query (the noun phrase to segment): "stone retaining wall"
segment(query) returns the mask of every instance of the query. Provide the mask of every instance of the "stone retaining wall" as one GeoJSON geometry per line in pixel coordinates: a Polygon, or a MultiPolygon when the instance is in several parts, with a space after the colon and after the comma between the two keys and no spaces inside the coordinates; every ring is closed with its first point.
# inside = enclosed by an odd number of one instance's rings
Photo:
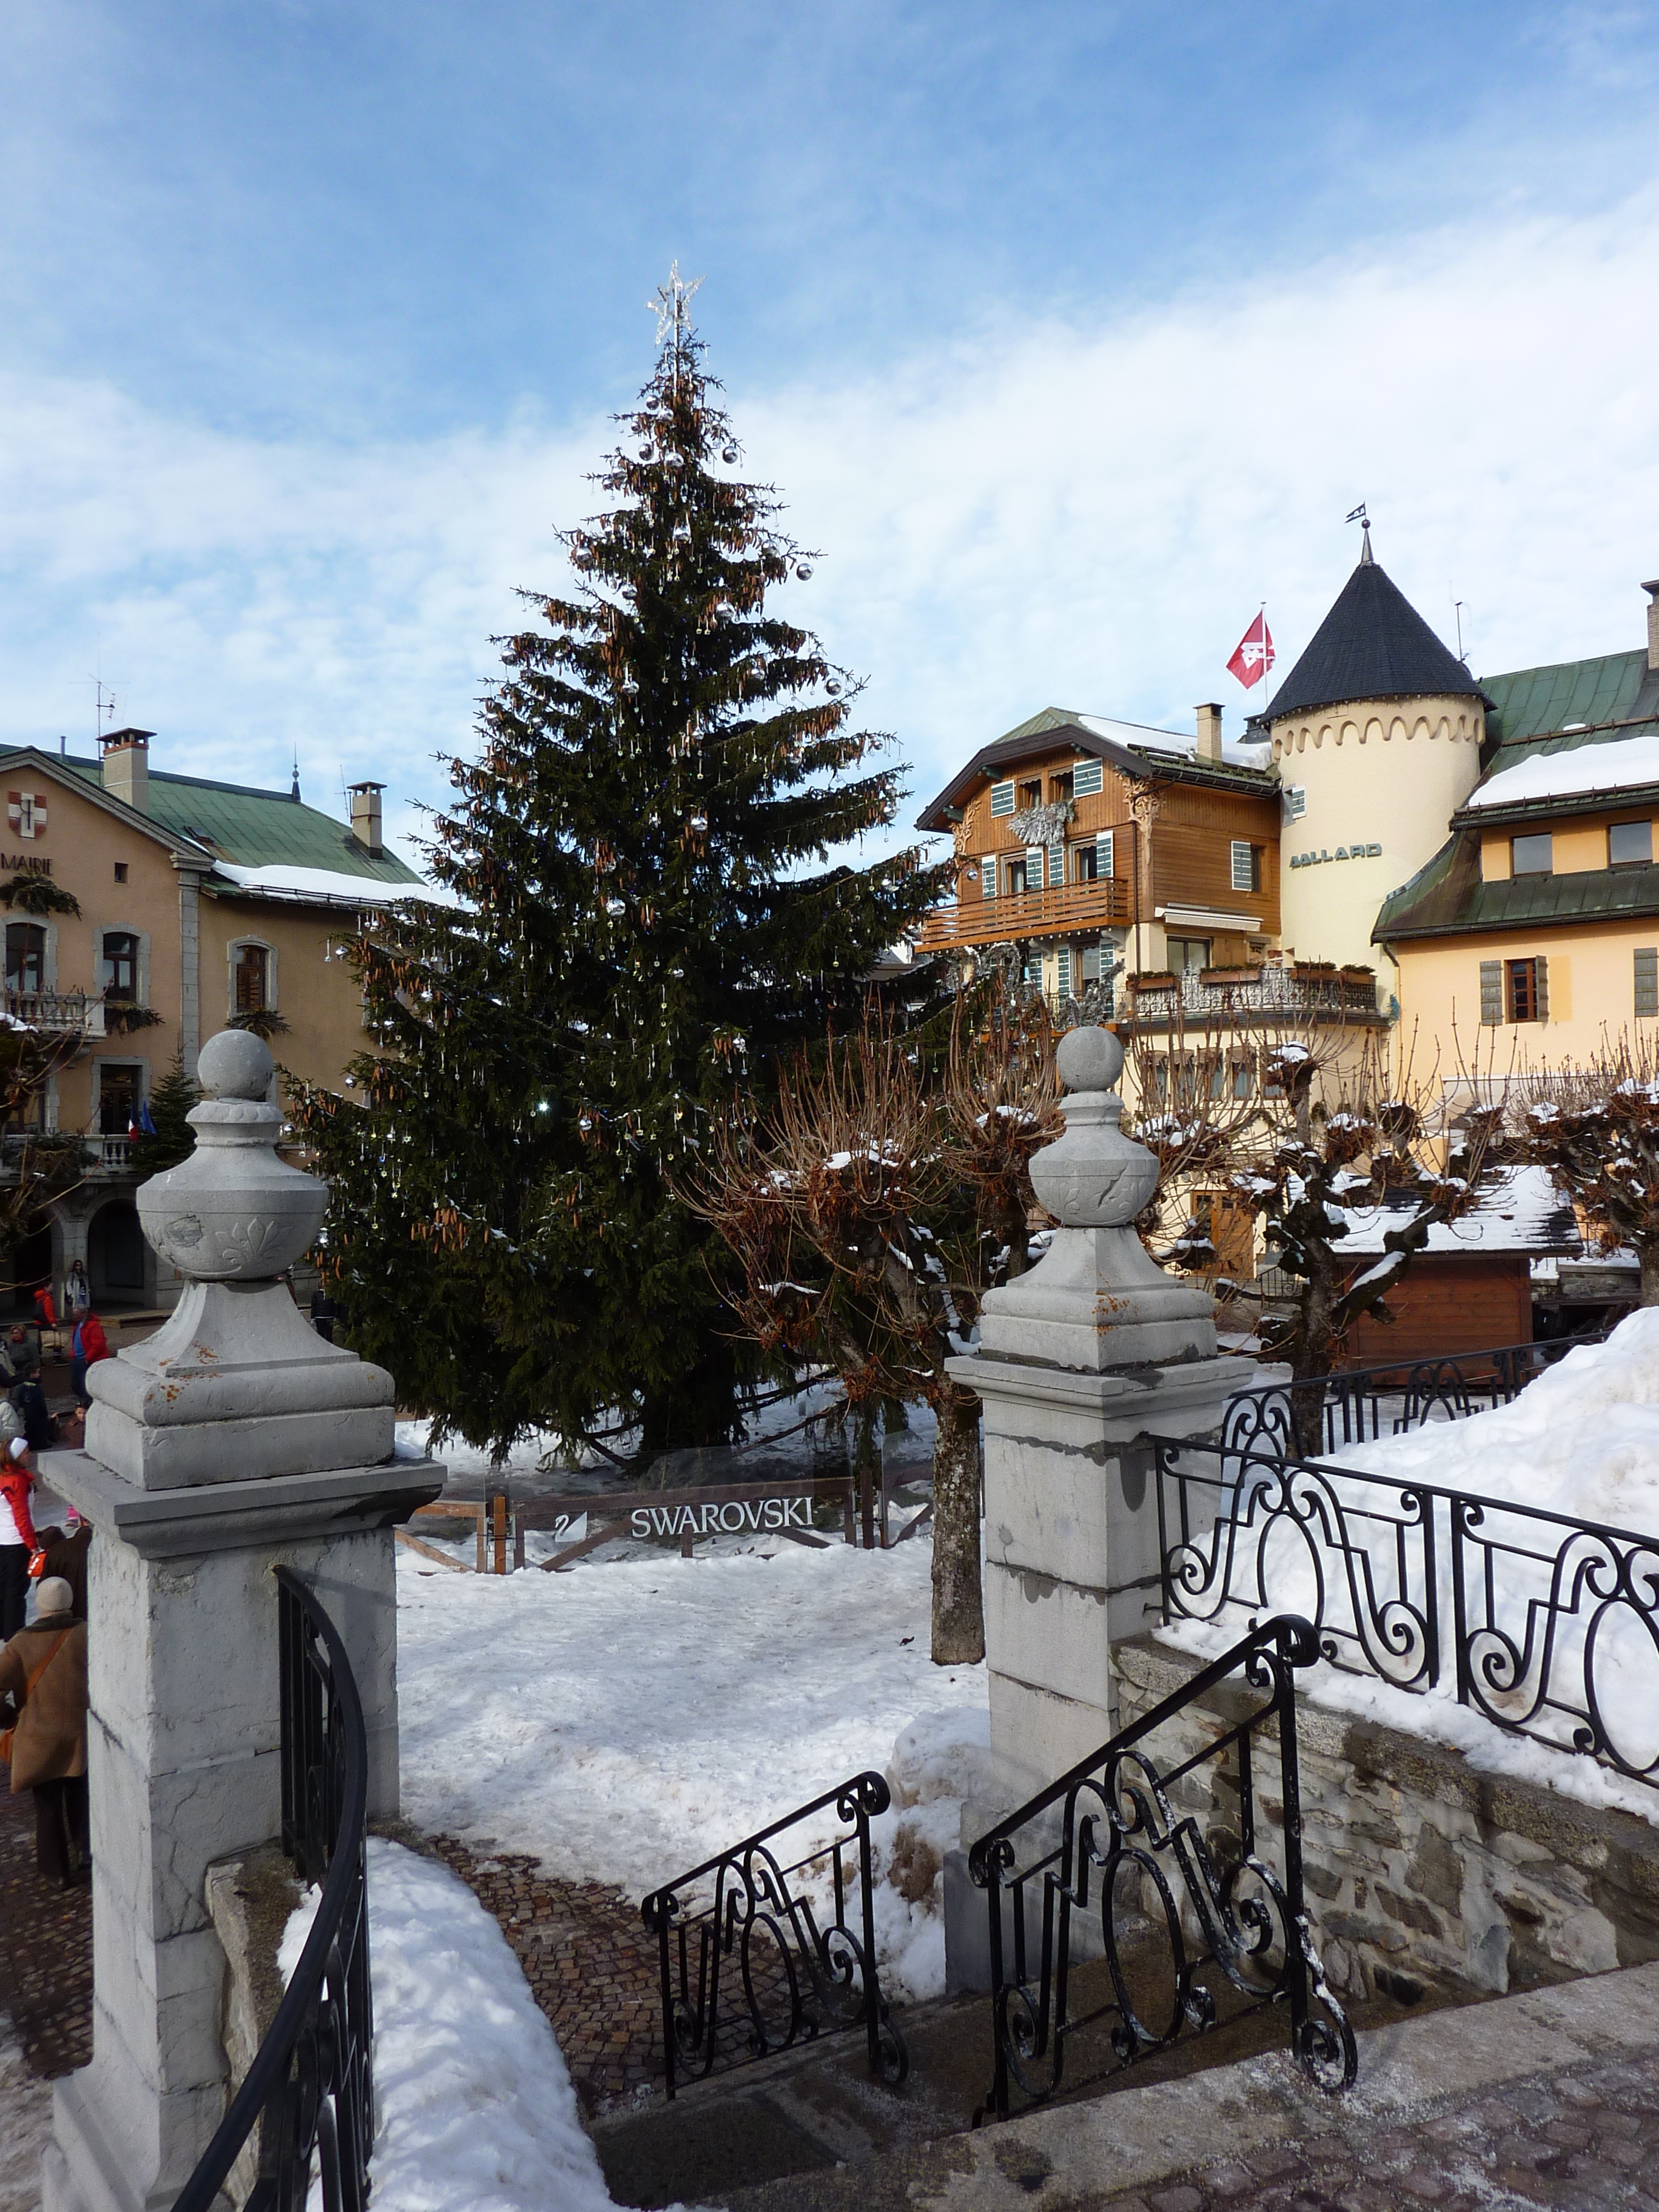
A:
{"type": "MultiPolygon", "coordinates": [[[[1374,1986],[1409,1999],[1426,1983],[1501,1994],[1659,1959],[1659,1828],[1631,1814],[1584,1806],[1538,1786],[1478,1771],[1459,1753],[1314,1702],[1298,1695],[1298,1738],[1306,1893],[1316,1940],[1333,1987],[1344,1995],[1365,1996],[1374,1986]]],[[[1200,1663],[1146,1637],[1114,1646],[1121,1725],[1126,1727],[1192,1678],[1200,1663]]],[[[1160,1767],[1178,1764],[1220,1735],[1257,1701],[1224,1684],[1150,1739],[1146,1748],[1160,1767]]],[[[1237,1825],[1237,1787],[1213,1765],[1199,1770],[1170,1794],[1180,1807],[1224,1828],[1237,1825]]],[[[1258,1763],[1258,1816],[1279,1826],[1277,1759],[1258,1763]]]]}

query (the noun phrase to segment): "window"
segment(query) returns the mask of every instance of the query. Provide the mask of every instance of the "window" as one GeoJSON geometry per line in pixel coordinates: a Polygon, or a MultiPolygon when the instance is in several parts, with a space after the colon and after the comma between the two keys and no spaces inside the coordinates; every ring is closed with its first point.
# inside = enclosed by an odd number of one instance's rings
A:
{"type": "Polygon", "coordinates": [[[1300,820],[1306,812],[1306,787],[1287,785],[1283,787],[1283,804],[1285,818],[1288,821],[1300,820]]]}
{"type": "Polygon", "coordinates": [[[1235,1101],[1247,1101],[1252,1095],[1252,1072],[1249,1061],[1235,1060],[1231,1067],[1231,1096],[1235,1101]]]}
{"type": "Polygon", "coordinates": [[[1062,802],[1071,799],[1073,795],[1073,778],[1071,771],[1052,774],[1048,780],[1048,796],[1051,802],[1062,802]]]}
{"type": "Polygon", "coordinates": [[[1014,787],[1012,781],[993,783],[990,793],[990,811],[993,818],[1011,816],[1015,809],[1014,787]]]}
{"type": "Polygon", "coordinates": [[[1021,783],[1019,787],[1022,807],[1025,809],[1034,809],[1041,805],[1042,798],[1041,778],[1021,783]]]}
{"type": "Polygon", "coordinates": [[[1535,957],[1506,961],[1504,964],[1507,1019],[1513,1024],[1542,1022],[1547,1015],[1547,963],[1541,958],[1535,957]]]}
{"type": "Polygon", "coordinates": [[[1072,775],[1072,791],[1074,797],[1098,795],[1103,792],[1103,766],[1098,759],[1090,759],[1075,762],[1072,775]]]}
{"type": "Polygon", "coordinates": [[[1553,837],[1548,832],[1512,838],[1511,843],[1511,873],[1516,877],[1532,874],[1548,874],[1553,872],[1553,837]]]}
{"type": "Polygon", "coordinates": [[[103,1061],[98,1067],[98,1124],[101,1135],[125,1136],[134,1127],[142,1096],[142,1067],[140,1064],[103,1061]]]}
{"type": "Polygon", "coordinates": [[[1006,895],[1010,896],[1023,896],[1026,889],[1026,858],[1022,854],[1008,857],[1002,865],[1006,884],[1006,895]]]}
{"type": "Polygon", "coordinates": [[[46,943],[46,930],[38,923],[12,922],[6,926],[6,987],[9,991],[34,994],[44,990],[46,943]]]}
{"type": "Polygon", "coordinates": [[[1171,937],[1167,939],[1169,968],[1177,974],[1194,974],[1210,965],[1210,939],[1171,937]]]}
{"type": "Polygon", "coordinates": [[[245,945],[237,948],[234,969],[234,1012],[239,1014],[260,1012],[269,1006],[269,951],[264,945],[245,945]]]}
{"type": "Polygon", "coordinates": [[[997,855],[984,855],[981,863],[982,896],[988,899],[995,898],[998,890],[998,866],[997,855]]]}
{"type": "Polygon", "coordinates": [[[1085,986],[1099,983],[1101,977],[1101,949],[1098,944],[1086,945],[1082,948],[1080,958],[1081,980],[1085,986]]]}
{"type": "Polygon", "coordinates": [[[113,864],[113,879],[118,884],[125,884],[128,880],[129,863],[118,861],[113,864]]]}
{"type": "Polygon", "coordinates": [[[1255,847],[1247,842],[1235,840],[1231,843],[1231,885],[1235,891],[1258,891],[1261,888],[1261,848],[1255,847]]]}
{"type": "Polygon", "coordinates": [[[1638,948],[1634,951],[1634,1014],[1638,1018],[1659,1017],[1659,947],[1638,948]]]}
{"type": "Polygon", "coordinates": [[[105,932],[102,939],[100,983],[106,1000],[118,1003],[136,1003],[137,996],[138,958],[138,939],[135,933],[125,932],[105,932]]]}
{"type": "Polygon", "coordinates": [[[1097,845],[1094,841],[1077,845],[1073,849],[1073,864],[1076,881],[1080,884],[1097,880],[1098,873],[1098,855],[1097,845]]]}
{"type": "Polygon", "coordinates": [[[1650,865],[1652,859],[1652,823],[1651,819],[1612,823],[1608,830],[1608,863],[1610,866],[1650,865]]]}

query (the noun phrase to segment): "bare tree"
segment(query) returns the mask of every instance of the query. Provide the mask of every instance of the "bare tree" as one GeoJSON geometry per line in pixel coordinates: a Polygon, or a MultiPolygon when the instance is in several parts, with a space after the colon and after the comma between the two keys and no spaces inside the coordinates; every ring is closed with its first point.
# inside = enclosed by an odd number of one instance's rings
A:
{"type": "MultiPolygon", "coordinates": [[[[1319,1382],[1340,1363],[1350,1329],[1365,1316],[1388,1323],[1395,1318],[1386,1302],[1437,1225],[1468,1211],[1503,1117],[1489,1076],[1460,1060],[1456,1081],[1442,1085],[1437,1064],[1425,1074],[1416,1069],[1414,1043],[1341,1024],[1260,1029],[1249,1038],[1210,1028],[1191,1046],[1178,1025],[1164,1045],[1145,1036],[1134,1044],[1138,1109],[1130,1132],[1158,1154],[1163,1174],[1143,1234],[1172,1236],[1165,1261],[1202,1267],[1214,1255],[1206,1240],[1179,1230],[1197,1188],[1218,1189],[1250,1217],[1273,1263],[1296,1287],[1290,1311],[1263,1320],[1262,1351],[1290,1364],[1294,1383],[1319,1382]],[[1358,1273],[1344,1250],[1352,1215],[1403,1194],[1409,1199],[1398,1224],[1384,1231],[1381,1260],[1358,1273]]],[[[1298,1443],[1309,1453],[1321,1448],[1322,1392],[1292,1391],[1298,1443]]]]}
{"type": "Polygon", "coordinates": [[[949,1361],[969,1352],[985,1291],[1024,1267],[1036,1201],[1027,1170],[1030,1153],[1060,1133],[1052,1037],[1042,1007],[996,997],[979,1024],[962,1004],[944,1069],[929,1070],[917,1046],[895,1036],[869,1012],[854,1036],[834,1042],[816,1069],[803,1055],[781,1085],[776,1109],[760,1119],[738,1110],[717,1124],[696,1204],[740,1261],[741,1288],[732,1299],[744,1332],[794,1366],[829,1364],[842,1378],[854,1416],[881,1399],[927,1403],[934,1412],[932,1657],[939,1664],[972,1663],[984,1655],[978,1526],[978,1397],[948,1372],[949,1361]]]}
{"type": "Polygon", "coordinates": [[[1659,1048],[1651,1032],[1621,1032],[1615,1038],[1607,1036],[1586,1063],[1521,1079],[1510,1121],[1520,1156],[1547,1169],[1572,1200],[1601,1250],[1629,1248],[1640,1262],[1640,1304],[1659,1306],[1659,1048]]]}

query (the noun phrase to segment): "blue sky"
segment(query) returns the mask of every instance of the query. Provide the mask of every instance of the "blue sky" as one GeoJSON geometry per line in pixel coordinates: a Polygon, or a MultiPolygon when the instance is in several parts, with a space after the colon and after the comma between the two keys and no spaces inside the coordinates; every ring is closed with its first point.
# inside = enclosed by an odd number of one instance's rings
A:
{"type": "Polygon", "coordinates": [[[307,4],[307,0],[9,0],[0,31],[0,735],[88,744],[95,674],[114,686],[120,716],[156,729],[156,764],[274,781],[297,747],[309,797],[337,796],[339,775],[386,774],[399,824],[442,787],[433,754],[463,748],[515,585],[558,581],[552,529],[589,510],[588,471],[650,363],[646,296],[678,256],[750,458],[823,558],[793,605],[869,682],[868,719],[897,732],[921,801],[971,748],[1043,702],[1174,722],[1200,696],[1244,703],[1220,664],[1263,597],[1287,668],[1355,556],[1346,508],[1370,501],[1379,558],[1449,636],[1463,598],[1476,667],[1508,666],[1638,641],[1641,576],[1659,574],[1659,466],[1650,387],[1659,298],[1659,13],[1651,7],[929,5],[307,4]]]}

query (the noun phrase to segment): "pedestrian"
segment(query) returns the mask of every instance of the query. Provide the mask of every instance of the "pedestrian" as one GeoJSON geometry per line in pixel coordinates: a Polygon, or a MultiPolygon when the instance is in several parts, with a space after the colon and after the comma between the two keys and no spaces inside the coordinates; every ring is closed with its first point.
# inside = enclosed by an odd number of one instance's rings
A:
{"type": "Polygon", "coordinates": [[[38,1550],[29,1566],[32,1577],[59,1577],[70,1583],[73,1610],[78,1618],[87,1618],[87,1574],[86,1556],[92,1540],[92,1527],[72,1507],[68,1510],[65,1527],[51,1526],[37,1530],[38,1550]]]}
{"type": "Polygon", "coordinates": [[[88,1657],[86,1625],[75,1615],[70,1584],[62,1577],[48,1577],[39,1585],[36,1622],[10,1638],[0,1653],[0,1704],[10,1700],[9,1724],[0,1735],[0,1749],[10,1761],[12,1795],[31,1789],[35,1801],[37,1870],[65,1890],[89,1875],[89,1806],[87,1777],[88,1657]]]}
{"type": "Polygon", "coordinates": [[[26,1438],[19,1431],[19,1417],[9,1403],[0,1406],[0,1640],[9,1641],[24,1626],[31,1556],[37,1547],[28,1497],[34,1480],[26,1438]]]}
{"type": "Polygon", "coordinates": [[[89,1306],[76,1324],[71,1341],[71,1386],[76,1405],[84,1412],[92,1402],[85,1387],[88,1368],[109,1357],[107,1342],[100,1321],[89,1306]]]}
{"type": "Polygon", "coordinates": [[[89,1284],[84,1264],[78,1257],[71,1265],[65,1282],[65,1302],[68,1311],[77,1319],[89,1310],[92,1304],[89,1284]]]}
{"type": "Polygon", "coordinates": [[[51,1449],[56,1439],[56,1426],[49,1409],[40,1379],[40,1363],[32,1360],[10,1393],[11,1404],[21,1419],[24,1437],[32,1453],[51,1449]]]}

